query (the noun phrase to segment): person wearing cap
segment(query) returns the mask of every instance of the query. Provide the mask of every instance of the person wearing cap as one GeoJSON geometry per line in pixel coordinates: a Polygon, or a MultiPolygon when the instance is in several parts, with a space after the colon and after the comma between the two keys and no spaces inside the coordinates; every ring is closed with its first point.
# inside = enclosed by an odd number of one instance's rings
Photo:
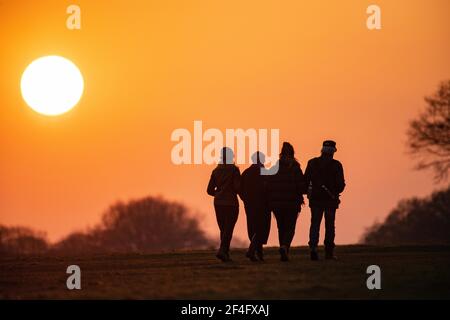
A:
{"type": "Polygon", "coordinates": [[[231,261],[229,251],[235,225],[237,221],[239,210],[238,196],[240,185],[240,173],[239,168],[233,163],[234,155],[232,150],[225,146],[221,151],[221,158],[218,165],[212,172],[207,188],[207,193],[214,197],[214,205],[216,216],[220,231],[220,247],[216,255],[217,258],[224,262],[231,261]]]}
{"type": "Polygon", "coordinates": [[[296,223],[298,215],[301,210],[301,206],[304,202],[303,197],[306,188],[304,176],[299,163],[294,156],[294,148],[290,143],[284,142],[281,149],[280,158],[276,164],[278,170],[272,175],[267,175],[267,187],[269,206],[270,210],[274,213],[277,223],[280,248],[279,249],[281,261],[288,261],[289,250],[295,233],[296,223]]]}
{"type": "Polygon", "coordinates": [[[305,172],[305,176],[307,187],[307,193],[309,201],[309,206],[311,210],[311,223],[309,237],[310,256],[312,261],[320,259],[317,252],[317,248],[319,241],[319,234],[322,217],[325,216],[325,237],[324,242],[326,259],[337,259],[334,254],[335,242],[334,244],[335,234],[335,219],[336,211],[340,203],[340,194],[344,191],[345,185],[343,166],[339,161],[334,159],[334,155],[337,150],[335,141],[329,140],[325,140],[322,145],[321,156],[309,160],[305,172]]]}
{"type": "Polygon", "coordinates": [[[263,254],[263,245],[267,243],[270,230],[271,218],[271,214],[268,208],[265,189],[265,181],[266,176],[261,174],[261,169],[264,168],[265,159],[265,155],[259,151],[252,154],[252,164],[247,169],[243,171],[241,178],[240,196],[244,203],[247,220],[247,230],[250,243],[246,256],[248,258],[252,261],[264,261],[263,254]]]}

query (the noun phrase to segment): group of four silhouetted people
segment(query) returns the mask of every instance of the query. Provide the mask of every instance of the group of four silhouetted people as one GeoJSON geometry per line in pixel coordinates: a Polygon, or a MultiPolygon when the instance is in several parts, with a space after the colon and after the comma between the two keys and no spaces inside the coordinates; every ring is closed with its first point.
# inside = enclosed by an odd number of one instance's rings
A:
{"type": "Polygon", "coordinates": [[[305,173],[302,172],[299,162],[294,158],[294,149],[291,144],[284,141],[278,162],[271,169],[264,169],[264,155],[260,152],[256,152],[252,157],[252,165],[241,174],[238,167],[234,165],[234,158],[233,151],[226,147],[221,150],[221,158],[217,167],[213,170],[206,192],[213,197],[216,216],[220,231],[220,247],[216,256],[224,262],[230,261],[229,250],[234,228],[238,218],[239,208],[238,195],[243,199],[247,220],[247,228],[250,245],[246,255],[252,261],[264,260],[263,253],[263,245],[267,243],[270,230],[271,212],[273,212],[277,223],[280,248],[279,249],[281,261],[289,261],[289,249],[295,233],[296,223],[298,215],[304,202],[303,195],[307,194],[311,211],[311,223],[309,237],[310,256],[312,260],[318,260],[317,248],[319,240],[319,233],[322,217],[325,216],[325,258],[334,260],[335,214],[340,202],[339,197],[345,186],[343,170],[341,163],[333,158],[334,154],[337,150],[335,141],[325,140],[323,144],[320,157],[313,158],[308,163],[305,173]]]}

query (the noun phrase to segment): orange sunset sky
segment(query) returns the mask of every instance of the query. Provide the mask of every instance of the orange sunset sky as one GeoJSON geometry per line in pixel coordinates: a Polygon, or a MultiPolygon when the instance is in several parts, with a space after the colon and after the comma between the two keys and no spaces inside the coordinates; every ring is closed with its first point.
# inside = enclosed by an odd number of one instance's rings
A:
{"type": "MultiPolygon", "coordinates": [[[[102,212],[115,201],[154,195],[182,202],[201,214],[203,227],[213,236],[219,235],[211,199],[205,192],[212,165],[174,165],[171,161],[171,132],[179,127],[193,130],[193,120],[202,120],[204,128],[280,128],[280,139],[292,142],[304,170],[308,158],[318,155],[322,140],[332,138],[338,142],[336,157],[343,163],[348,187],[342,197],[342,204],[337,216],[337,243],[352,243],[358,241],[366,226],[384,218],[400,199],[413,196],[424,196],[440,186],[433,185],[432,173],[413,171],[414,163],[405,148],[407,123],[425,106],[423,97],[434,92],[440,82],[450,77],[450,0],[299,1],[252,0],[124,1],[67,1],[1,0],[0,6],[0,224],[27,226],[47,232],[50,240],[55,242],[74,230],[82,230],[99,222],[102,212]],[[48,117],[34,112],[23,101],[20,90],[20,78],[27,65],[37,58],[46,55],[61,55],[73,61],[84,75],[85,89],[82,99],[74,109],[60,116],[48,117]],[[369,31],[366,26],[366,7],[373,3],[381,7],[382,30],[369,31]],[[66,9],[72,3],[81,7],[81,30],[68,30],[66,9]]],[[[310,213],[305,206],[298,221],[294,245],[306,244],[310,213]]],[[[246,240],[245,217],[242,204],[235,235],[246,240]]],[[[276,226],[273,222],[270,244],[276,245],[276,226]]]]}

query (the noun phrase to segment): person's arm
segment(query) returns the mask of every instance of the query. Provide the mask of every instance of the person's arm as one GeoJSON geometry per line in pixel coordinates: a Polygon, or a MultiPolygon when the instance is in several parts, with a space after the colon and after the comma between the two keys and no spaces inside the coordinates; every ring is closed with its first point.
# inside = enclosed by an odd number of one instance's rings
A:
{"type": "Polygon", "coordinates": [[[215,196],[216,190],[216,185],[215,181],[214,176],[212,173],[207,187],[207,191],[208,195],[213,196],[215,196]]]}
{"type": "Polygon", "coordinates": [[[344,175],[343,167],[341,163],[338,163],[337,169],[336,180],[336,184],[337,190],[336,190],[338,194],[342,193],[344,190],[346,185],[344,175]]]}
{"type": "Polygon", "coordinates": [[[308,161],[308,162],[305,172],[304,177],[305,175],[305,181],[308,186],[311,180],[311,161],[308,161]]]}
{"type": "Polygon", "coordinates": [[[301,168],[299,164],[296,170],[295,177],[297,192],[301,197],[304,193],[306,193],[306,182],[305,177],[301,168]]]}
{"type": "Polygon", "coordinates": [[[244,171],[241,176],[240,179],[240,183],[239,190],[240,192],[238,194],[242,201],[245,201],[246,193],[245,195],[246,189],[246,184],[245,186],[246,177],[245,179],[246,173],[246,171],[244,171]]]}
{"type": "Polygon", "coordinates": [[[305,177],[299,163],[298,162],[294,168],[294,173],[293,171],[295,186],[295,191],[300,200],[300,203],[304,203],[303,195],[305,186],[305,177]]]}
{"type": "Polygon", "coordinates": [[[304,193],[307,194],[308,192],[308,186],[310,185],[311,181],[311,174],[312,168],[311,161],[308,161],[308,163],[304,174],[305,188],[304,193]]]}
{"type": "Polygon", "coordinates": [[[241,176],[240,171],[238,167],[235,167],[235,171],[233,175],[233,190],[237,193],[235,194],[240,194],[241,192],[241,176]]]}

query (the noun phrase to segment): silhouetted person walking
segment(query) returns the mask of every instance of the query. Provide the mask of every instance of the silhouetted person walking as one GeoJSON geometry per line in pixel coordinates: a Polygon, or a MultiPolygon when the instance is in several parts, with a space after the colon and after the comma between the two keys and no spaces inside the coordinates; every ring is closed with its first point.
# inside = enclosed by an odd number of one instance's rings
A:
{"type": "Polygon", "coordinates": [[[277,162],[278,170],[276,174],[267,176],[268,188],[269,207],[274,213],[277,222],[280,248],[279,250],[282,261],[288,261],[288,255],[290,246],[295,233],[296,221],[303,202],[303,195],[306,186],[304,176],[302,171],[300,165],[294,157],[294,149],[291,144],[284,142],[282,148],[279,161],[277,162]]]}
{"type": "Polygon", "coordinates": [[[265,179],[267,176],[261,175],[261,168],[264,168],[265,157],[263,153],[257,152],[251,156],[253,164],[242,173],[241,180],[241,191],[240,195],[244,203],[247,220],[247,228],[250,245],[246,255],[251,261],[257,261],[256,255],[259,260],[263,261],[263,244],[267,243],[270,230],[271,215],[268,206],[265,188],[265,179]]]}
{"type": "Polygon", "coordinates": [[[210,179],[207,189],[207,193],[212,196],[214,196],[214,205],[216,216],[220,231],[220,247],[216,255],[218,259],[225,261],[231,261],[229,254],[230,243],[233,235],[233,231],[238,218],[239,207],[237,195],[239,191],[240,183],[240,172],[238,167],[234,165],[233,161],[234,157],[233,151],[229,148],[225,147],[221,151],[221,159],[219,163],[212,173],[210,179]]]}
{"type": "Polygon", "coordinates": [[[323,144],[320,157],[313,158],[308,163],[305,173],[306,182],[308,186],[308,191],[309,205],[311,209],[311,222],[309,240],[309,244],[311,252],[311,260],[318,260],[317,245],[318,247],[320,226],[323,216],[325,216],[325,238],[324,242],[326,255],[326,259],[337,259],[334,255],[335,223],[335,214],[340,202],[339,197],[345,187],[345,182],[342,164],[333,158],[335,152],[337,151],[335,142],[327,139],[323,144]]]}

